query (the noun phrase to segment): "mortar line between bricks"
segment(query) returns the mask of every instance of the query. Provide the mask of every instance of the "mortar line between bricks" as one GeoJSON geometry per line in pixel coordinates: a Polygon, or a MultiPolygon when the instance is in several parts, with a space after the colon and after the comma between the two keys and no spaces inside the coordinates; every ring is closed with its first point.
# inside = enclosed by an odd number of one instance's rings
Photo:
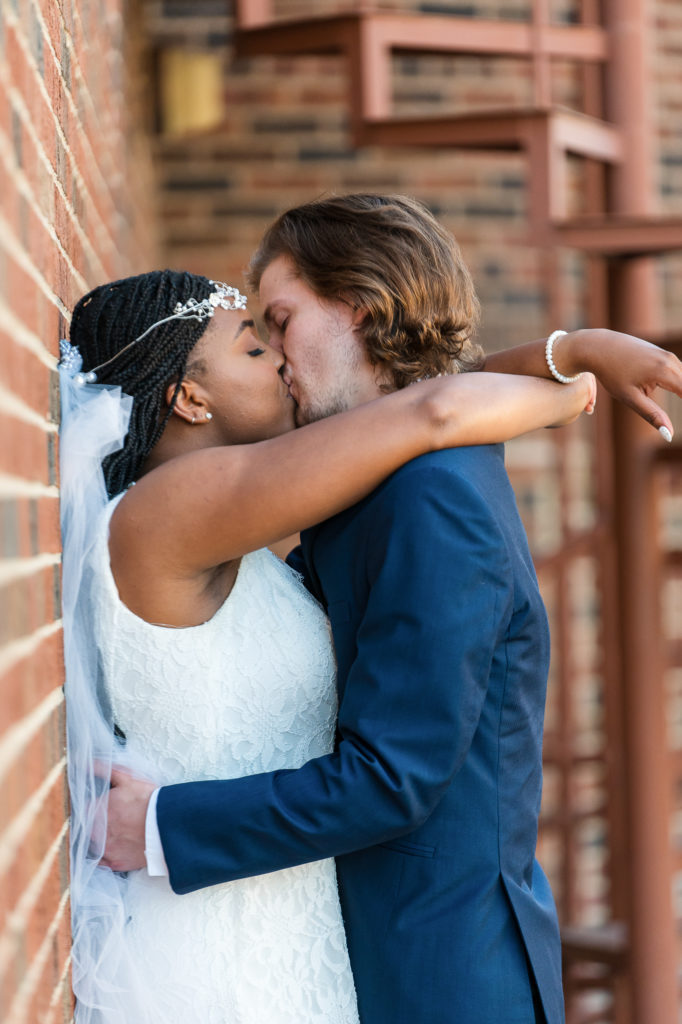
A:
{"type": "Polygon", "coordinates": [[[26,272],[38,286],[43,293],[59,310],[69,323],[72,316],[58,295],[53,292],[45,278],[37,270],[35,266],[19,243],[16,237],[11,231],[6,219],[0,215],[0,244],[26,272]]]}
{"type": "Polygon", "coordinates": [[[61,778],[66,764],[65,755],[55,765],[38,788],[25,803],[22,809],[0,836],[0,875],[5,873],[13,861],[16,854],[57,780],[61,778]]]}
{"type": "MultiPolygon", "coordinates": [[[[100,215],[82,176],[72,156],[72,152],[58,118],[55,113],[52,100],[41,76],[35,73],[36,84],[47,105],[57,133],[71,164],[71,172],[81,188],[99,224],[99,229],[106,237],[108,250],[117,251],[116,242],[110,233],[104,220],[100,215]]],[[[94,171],[104,192],[109,198],[113,214],[118,214],[116,201],[110,191],[109,184],[102,172],[94,151],[80,119],[77,108],[69,89],[65,88],[64,91],[73,115],[75,123],[91,159],[90,165],[94,171]]],[[[8,93],[19,98],[19,103],[25,116],[22,120],[31,135],[38,151],[44,156],[44,151],[34,130],[32,121],[20,95],[8,80],[5,69],[0,61],[0,80],[4,80],[8,93]]],[[[26,46],[26,41],[19,21],[11,11],[7,12],[7,3],[4,7],[6,12],[8,25],[12,25],[17,31],[17,35],[29,65],[35,71],[34,63],[26,46]]],[[[55,178],[55,183],[69,210],[70,206],[60,182],[55,178]]],[[[88,95],[92,112],[97,118],[97,111],[88,95]]],[[[79,71],[78,77],[83,80],[77,61],[73,69],[79,71]]],[[[45,160],[52,174],[55,172],[46,156],[45,160]]],[[[43,21],[42,26],[46,38],[46,27],[43,21]]],[[[58,65],[60,78],[62,78],[60,65],[58,65]]]]}
{"type": "Polygon", "coordinates": [[[9,474],[0,472],[0,500],[8,498],[46,498],[53,499],[59,497],[59,488],[55,485],[48,485],[9,474]]]}
{"type": "MultiPolygon", "coordinates": [[[[36,202],[23,169],[12,165],[10,154],[12,147],[6,135],[0,130],[0,158],[3,162],[8,175],[13,182],[18,188],[19,193],[24,196],[28,204],[33,211],[78,281],[83,291],[87,291],[87,282],[80,272],[76,268],[58,236],[53,225],[46,217],[36,202]]],[[[53,184],[57,185],[58,181],[52,172],[53,184]]],[[[79,233],[83,234],[82,227],[79,233]]]]}
{"type": "MultiPolygon", "coordinates": [[[[87,80],[83,73],[77,50],[72,36],[65,24],[64,19],[60,18],[68,45],[72,62],[71,66],[72,72],[79,81],[83,95],[91,112],[99,121],[100,111],[92,96],[87,80]]],[[[73,15],[80,28],[82,37],[84,36],[83,25],[78,7],[74,6],[73,15]]],[[[94,155],[87,133],[82,129],[83,138],[93,157],[94,155]]],[[[68,89],[69,95],[69,101],[73,111],[78,114],[77,107],[68,89]]],[[[61,70],[61,65],[52,49],[50,40],[48,44],[53,54],[56,65],[61,70]]],[[[118,55],[117,51],[110,50],[108,55],[110,65],[112,56],[118,55]]],[[[46,28],[39,11],[38,17],[45,32],[46,28]]],[[[102,181],[106,185],[106,180],[102,174],[102,181]]],[[[120,17],[118,13],[114,16],[120,21],[120,17]]]]}
{"type": "MultiPolygon", "coordinates": [[[[80,63],[72,35],[65,23],[61,6],[58,9],[59,22],[63,29],[72,62],[72,71],[80,83],[90,109],[96,118],[98,117],[98,109],[93,99],[80,63]]],[[[78,24],[82,36],[83,28],[80,8],[76,5],[73,10],[74,23],[78,24]]],[[[87,133],[82,129],[82,136],[90,154],[94,157],[94,152],[87,133]]],[[[78,111],[70,91],[67,90],[70,104],[77,115],[78,111]]],[[[105,179],[97,164],[97,169],[102,183],[108,188],[108,179],[105,179]]],[[[118,11],[112,16],[120,22],[123,16],[118,11]]],[[[150,151],[153,144],[153,136],[148,136],[150,151]]],[[[40,10],[38,16],[46,31],[40,10]]],[[[220,23],[230,21],[229,17],[223,17],[220,23]]],[[[124,134],[119,131],[119,135],[125,143],[124,134]]],[[[118,251],[118,247],[113,240],[114,251],[118,251]]],[[[80,119],[76,117],[77,125],[81,125],[80,119]]],[[[116,203],[113,203],[115,212],[118,208],[116,203]]],[[[55,62],[57,62],[57,57],[53,50],[55,62]]],[[[47,44],[52,48],[50,39],[47,44]]],[[[61,62],[58,66],[61,74],[61,62]]],[[[75,167],[78,178],[82,181],[75,167]]]]}
{"type": "Polygon", "coordinates": [[[0,938],[0,979],[11,962],[16,948],[16,941],[23,935],[28,918],[36,903],[54,862],[57,857],[65,835],[68,831],[69,823],[68,818],[62,825],[56,837],[50,846],[16,905],[7,915],[5,928],[0,938]]]}
{"type": "Polygon", "coordinates": [[[3,559],[0,563],[0,587],[31,576],[47,568],[58,565],[61,559],[61,552],[50,552],[24,558],[13,558],[3,559]]]}
{"type": "Polygon", "coordinates": [[[10,727],[0,739],[0,781],[16,763],[19,756],[37,734],[51,715],[64,701],[64,695],[61,685],[53,690],[24,718],[10,727]]]}
{"type": "MultiPolygon", "coordinates": [[[[105,192],[110,197],[113,214],[118,214],[118,206],[110,190],[111,178],[104,173],[97,159],[89,137],[79,116],[78,108],[73,98],[71,90],[65,87],[65,93],[79,132],[105,192]]],[[[101,123],[100,112],[92,97],[77,54],[71,35],[66,26],[60,9],[58,9],[59,17],[70,53],[72,74],[78,79],[84,97],[97,122],[101,123]]],[[[64,82],[61,66],[61,62],[52,46],[47,26],[42,16],[42,12],[34,0],[32,4],[37,20],[41,26],[46,43],[52,57],[60,79],[64,82]]],[[[114,134],[117,142],[125,144],[122,131],[115,126],[111,117],[109,132],[114,134]]],[[[112,250],[117,251],[116,242],[107,229],[107,222],[98,216],[101,227],[105,230],[112,250]]],[[[72,172],[78,179],[86,195],[90,196],[75,162],[71,159],[72,172]]],[[[63,141],[66,150],[71,158],[71,149],[66,144],[66,139],[57,120],[57,128],[63,141]]],[[[82,31],[82,24],[78,7],[74,7],[74,20],[78,22],[82,31]]],[[[114,53],[123,64],[123,59],[117,50],[110,50],[109,61],[114,53]]],[[[120,13],[116,12],[114,17],[121,21],[120,13]]]]}
{"type": "MultiPolygon", "coordinates": [[[[48,1009],[41,1019],[40,1024],[48,1024],[52,1017],[51,1011],[56,1007],[61,997],[61,993],[70,971],[72,960],[72,955],[70,951],[66,958],[64,967],[51,996],[48,1009]]],[[[74,1024],[73,1017],[68,1024],[74,1024]]],[[[69,988],[71,992],[71,986],[69,988]]]]}
{"type": "Polygon", "coordinates": [[[18,662],[31,655],[38,650],[44,640],[59,632],[62,627],[62,620],[58,619],[43,626],[28,635],[8,643],[0,649],[0,676],[4,674],[18,662]]]}
{"type": "Polygon", "coordinates": [[[58,433],[58,426],[46,417],[42,416],[26,403],[0,384],[0,402],[2,406],[2,412],[4,416],[13,417],[21,421],[37,427],[47,433],[58,433]]]}
{"type": "MultiPolygon", "coordinates": [[[[95,154],[87,134],[80,119],[77,105],[73,97],[71,90],[67,88],[62,74],[61,63],[52,45],[48,28],[36,3],[32,0],[32,7],[37,21],[40,25],[45,43],[51,55],[59,77],[65,85],[65,96],[85,145],[94,161],[94,165],[100,178],[100,182],[107,191],[108,184],[95,159],[95,154]]],[[[73,41],[62,16],[61,9],[58,9],[59,19],[69,46],[72,63],[71,69],[81,82],[91,111],[99,121],[98,110],[93,100],[84,78],[73,41]]],[[[22,40],[24,52],[30,54],[26,47],[26,40],[20,20],[10,8],[7,14],[7,23],[12,25],[17,31],[18,37],[22,40]]],[[[54,116],[54,110],[43,79],[39,77],[36,82],[49,104],[49,108],[54,116]]],[[[60,123],[55,116],[55,125],[66,148],[66,140],[60,123]]],[[[73,171],[83,186],[84,182],[76,166],[73,171]]],[[[7,0],[2,4],[7,11],[7,0]]],[[[74,8],[74,15],[78,15],[78,9],[74,8]]],[[[28,62],[33,67],[33,60],[28,62]]],[[[82,25],[79,16],[78,21],[82,25]]]]}
{"type": "Polygon", "coordinates": [[[58,928],[69,898],[70,891],[68,887],[61,898],[57,910],[46,932],[45,937],[18,989],[17,994],[11,1005],[4,1024],[27,1024],[25,1013],[29,1002],[37,985],[50,952],[54,936],[58,928]]]}
{"type": "Polygon", "coordinates": [[[57,357],[50,352],[38,335],[28,329],[24,324],[4,302],[0,301],[0,330],[6,331],[16,343],[36,356],[44,366],[51,370],[55,370],[57,366],[57,357]]]}
{"type": "MultiPolygon", "coordinates": [[[[85,247],[89,249],[96,262],[103,268],[103,265],[91,241],[83,229],[45,151],[21,94],[9,81],[0,61],[0,81],[5,85],[8,97],[19,115],[22,125],[26,130],[34,145],[39,159],[45,168],[64,203],[67,214],[77,228],[85,247]]],[[[115,242],[109,233],[88,189],[80,176],[75,174],[75,164],[71,161],[73,175],[78,178],[81,189],[89,210],[93,212],[99,226],[95,230],[106,235],[109,250],[115,250],[115,242]]],[[[62,134],[64,149],[71,159],[72,152],[62,134]]]]}

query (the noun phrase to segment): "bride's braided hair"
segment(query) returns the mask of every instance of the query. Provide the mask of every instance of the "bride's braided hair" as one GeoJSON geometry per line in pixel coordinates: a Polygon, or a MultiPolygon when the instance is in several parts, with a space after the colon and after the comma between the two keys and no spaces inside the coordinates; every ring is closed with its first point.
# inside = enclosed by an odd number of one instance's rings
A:
{"type": "Polygon", "coordinates": [[[97,372],[97,383],[117,385],[134,399],[129,428],[123,448],[103,459],[103,469],[109,497],[118,494],[136,479],[146,458],[160,437],[170,416],[187,364],[189,354],[205,331],[209,321],[183,319],[161,324],[145,338],[124,352],[124,348],[153,324],[171,314],[177,303],[184,303],[191,297],[199,301],[208,297],[215,288],[206,277],[163,269],[101,285],[81,298],[74,310],[70,330],[71,343],[79,347],[83,360],[83,371],[100,366],[121,352],[120,356],[97,372]],[[177,383],[171,403],[165,407],[165,396],[168,384],[177,383]]]}

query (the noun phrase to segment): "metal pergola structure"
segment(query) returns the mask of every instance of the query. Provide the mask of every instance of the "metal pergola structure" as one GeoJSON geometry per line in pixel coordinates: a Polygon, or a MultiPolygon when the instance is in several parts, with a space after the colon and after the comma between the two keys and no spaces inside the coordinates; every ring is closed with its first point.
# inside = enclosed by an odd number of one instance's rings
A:
{"type": "MultiPolygon", "coordinates": [[[[654,256],[682,248],[682,217],[661,219],[656,213],[654,178],[655,146],[649,48],[651,5],[647,0],[580,0],[579,24],[551,24],[549,0],[533,0],[529,23],[379,11],[361,2],[350,13],[277,20],[273,0],[236,0],[236,45],[239,55],[343,54],[347,60],[352,137],[357,145],[432,146],[525,154],[528,172],[528,244],[541,248],[548,327],[563,323],[558,260],[561,249],[579,250],[587,261],[587,321],[641,334],[682,354],[682,334],[662,336],[654,256]],[[532,106],[427,118],[392,115],[391,60],[393,53],[512,56],[531,64],[532,106]],[[552,65],[559,59],[579,67],[583,109],[575,110],[552,105],[552,65]],[[578,217],[570,213],[569,160],[581,163],[583,209],[578,217]]],[[[682,870],[682,856],[673,857],[670,836],[674,788],[682,783],[682,758],[669,752],[666,727],[666,672],[682,663],[680,642],[662,643],[661,592],[666,580],[682,577],[682,557],[661,544],[661,499],[673,492],[682,501],[682,446],[662,451],[651,429],[621,406],[598,418],[593,466],[598,515],[589,527],[576,529],[562,516],[560,548],[538,564],[539,575],[552,582],[558,713],[546,734],[545,764],[558,778],[559,800],[541,831],[556,834],[561,852],[559,907],[562,920],[568,1017],[571,1024],[676,1024],[679,1017],[679,946],[672,894],[674,875],[682,870]],[[604,737],[592,750],[575,749],[570,688],[575,677],[570,580],[582,558],[594,568],[604,737]],[[594,808],[583,811],[575,803],[574,776],[586,768],[603,773],[608,857],[608,920],[587,928],[579,921],[575,833],[594,808]],[[584,997],[591,990],[609,994],[600,1005],[584,997]]]]}

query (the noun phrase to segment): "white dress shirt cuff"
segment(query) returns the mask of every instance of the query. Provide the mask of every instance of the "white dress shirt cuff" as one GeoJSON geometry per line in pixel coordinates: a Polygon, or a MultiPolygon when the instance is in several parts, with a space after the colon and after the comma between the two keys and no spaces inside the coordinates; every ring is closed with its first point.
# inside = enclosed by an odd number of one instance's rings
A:
{"type": "Polygon", "coordinates": [[[147,864],[147,871],[150,876],[168,876],[168,870],[165,859],[158,826],[156,810],[160,788],[157,788],[150,797],[146,814],[145,829],[145,856],[147,864]]]}

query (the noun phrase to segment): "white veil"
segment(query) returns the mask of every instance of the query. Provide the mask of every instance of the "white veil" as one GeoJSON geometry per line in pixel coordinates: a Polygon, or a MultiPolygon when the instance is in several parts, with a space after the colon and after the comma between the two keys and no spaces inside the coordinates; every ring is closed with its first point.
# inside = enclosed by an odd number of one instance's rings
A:
{"type": "Polygon", "coordinates": [[[138,965],[130,957],[125,939],[125,877],[97,865],[103,849],[107,794],[112,762],[126,764],[125,747],[116,739],[113,722],[100,685],[99,657],[90,620],[92,603],[87,599],[90,585],[88,557],[95,539],[95,528],[108,501],[101,463],[104,456],[121,448],[127,432],[133,400],[116,387],[83,382],[79,352],[67,342],[61,342],[60,382],[61,396],[60,460],[63,561],[63,604],[69,788],[71,799],[71,892],[73,943],[73,986],[77,1001],[75,1020],[80,1024],[151,1024],[154,1018],[138,965]]]}

